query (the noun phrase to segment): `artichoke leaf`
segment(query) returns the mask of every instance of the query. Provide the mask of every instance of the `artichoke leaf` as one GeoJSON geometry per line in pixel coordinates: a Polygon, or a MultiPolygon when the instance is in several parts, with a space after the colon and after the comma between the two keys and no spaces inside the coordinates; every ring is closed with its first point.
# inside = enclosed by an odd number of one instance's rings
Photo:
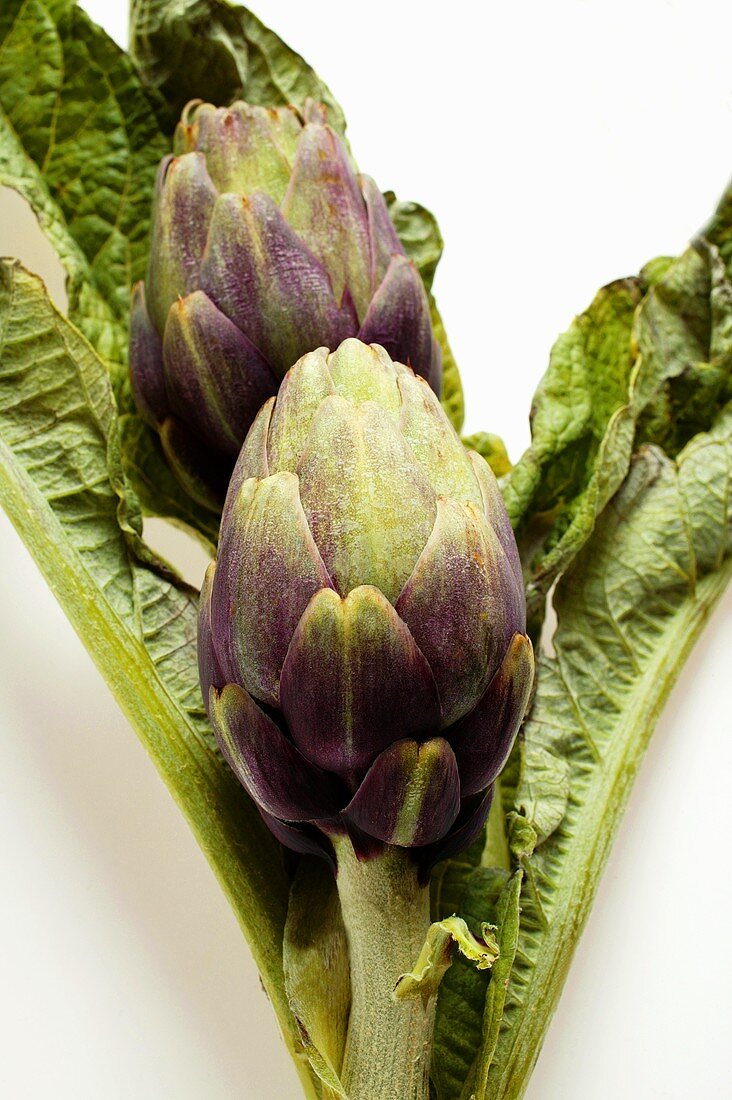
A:
{"type": "Polygon", "coordinates": [[[246,8],[218,0],[134,0],[131,9],[131,53],[146,84],[156,92],[161,125],[171,134],[184,105],[191,99],[200,98],[224,107],[239,97],[254,105],[277,106],[293,103],[301,108],[309,97],[325,104],[329,123],[342,135],[346,132],[343,112],[328,88],[307,62],[246,8]]]}
{"type": "Polygon", "coordinates": [[[590,306],[553,345],[548,369],[534,397],[531,416],[532,444],[506,478],[503,488],[508,512],[516,532],[527,581],[527,610],[535,634],[542,619],[545,594],[561,569],[566,566],[593,529],[596,518],[620,484],[627,471],[633,443],[633,422],[628,406],[628,387],[634,359],[631,341],[635,309],[642,296],[638,280],[624,278],[601,289],[590,306]]]}
{"type": "Polygon", "coordinates": [[[506,937],[506,917],[502,900],[509,889],[516,894],[514,908],[517,921],[518,890],[515,881],[518,875],[481,865],[482,844],[477,844],[472,857],[468,852],[437,869],[433,891],[433,915],[443,920],[451,911],[459,912],[472,933],[480,935],[482,923],[488,921],[495,927],[493,934],[496,957],[490,969],[481,970],[460,953],[455,957],[439,988],[431,1076],[433,1087],[440,1100],[458,1100],[470,1075],[479,1052],[483,1048],[487,999],[494,981],[505,982],[513,957],[511,944],[506,937]]]}
{"type": "MultiPolygon", "coordinates": [[[[0,500],[58,599],[106,679],[193,830],[231,904],[249,943],[291,1052],[302,1049],[284,991],[282,952],[288,885],[280,849],[216,748],[203,710],[196,663],[197,594],[182,583],[143,545],[136,499],[125,484],[119,460],[116,411],[107,369],[81,334],[53,307],[40,281],[15,262],[3,261],[0,271],[0,500]]],[[[313,1096],[309,1074],[300,1066],[305,1086],[313,1096]]]]}
{"type": "Polygon", "coordinates": [[[532,444],[507,476],[503,486],[507,508],[516,532],[527,581],[527,608],[534,636],[542,623],[546,592],[590,537],[599,516],[626,476],[633,452],[643,443],[659,443],[672,458],[694,434],[707,429],[730,394],[730,370],[732,363],[732,288],[716,245],[700,237],[676,261],[665,257],[646,265],[638,277],[619,280],[601,289],[587,310],[578,316],[553,347],[548,368],[534,398],[531,418],[532,444]]]}
{"type": "Polygon", "coordinates": [[[168,148],[129,57],[71,1],[8,0],[0,15],[0,182],[18,191],[30,204],[60,258],[68,277],[69,315],[105,360],[120,391],[126,378],[127,330],[131,285],[145,273],[150,199],[157,164],[168,148]]]}
{"type": "Polygon", "coordinates": [[[593,534],[557,585],[554,602],[558,617],[554,657],[540,657],[537,692],[523,732],[522,772],[514,805],[508,805],[513,855],[525,872],[518,949],[491,1066],[481,1069],[485,1086],[474,1094],[493,1100],[516,1095],[512,1082],[525,1081],[555,1006],[581,928],[588,913],[633,780],[656,721],[681,666],[730,577],[732,540],[729,487],[732,479],[732,407],[725,408],[709,431],[694,436],[674,461],[654,446],[643,446],[634,457],[622,487],[601,515],[593,534]],[[550,758],[561,758],[568,767],[566,777],[546,765],[550,758]],[[519,812],[524,807],[536,827],[519,812]]]}
{"type": "Polygon", "coordinates": [[[439,1100],[503,1100],[520,1095],[554,1010],[580,930],[588,914],[610,846],[656,720],[685,659],[732,574],[732,406],[725,407],[709,431],[696,434],[673,461],[654,445],[643,445],[633,458],[624,484],[599,517],[593,534],[557,584],[554,601],[559,623],[554,636],[555,656],[540,656],[535,697],[520,740],[517,784],[501,784],[513,863],[521,877],[519,929],[517,896],[501,919],[495,899],[507,873],[476,865],[464,856],[438,869],[432,892],[440,915],[440,898],[461,912],[495,913],[501,956],[495,966],[504,966],[503,922],[514,922],[505,951],[516,960],[499,985],[478,988],[479,975],[455,964],[444,978],[438,999],[433,1082],[439,1100]]]}

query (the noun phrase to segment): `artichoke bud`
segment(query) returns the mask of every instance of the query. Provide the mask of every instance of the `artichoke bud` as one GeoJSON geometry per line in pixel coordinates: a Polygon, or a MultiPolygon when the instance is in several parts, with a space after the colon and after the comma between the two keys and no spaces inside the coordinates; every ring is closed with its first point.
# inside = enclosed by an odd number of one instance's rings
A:
{"type": "Polygon", "coordinates": [[[323,345],[336,348],[348,336],[382,344],[395,359],[408,364],[440,394],[441,354],[431,328],[429,302],[418,271],[406,256],[376,184],[357,173],[339,136],[326,124],[323,109],[310,101],[301,113],[293,107],[265,108],[238,102],[226,109],[195,101],[187,106],[175,134],[173,154],[162,161],[156,182],[147,280],[134,291],[130,358],[134,392],[140,413],[159,430],[169,461],[184,487],[204,504],[218,511],[239,448],[263,400],[275,393],[289,366],[310,349],[323,345]]]}
{"type": "Polygon", "coordinates": [[[524,591],[515,541],[494,475],[481,457],[465,451],[429,385],[378,347],[349,338],[331,355],[323,348],[304,356],[287,374],[277,396],[263,406],[246,438],[232,477],[223,516],[218,561],[209,569],[201,596],[199,656],[202,691],[222,752],[278,837],[300,851],[326,850],[328,834],[347,830],[364,856],[386,843],[413,849],[423,868],[472,842],[486,819],[492,784],[504,764],[526,708],[533,678],[533,652],[525,631],[524,591]]]}

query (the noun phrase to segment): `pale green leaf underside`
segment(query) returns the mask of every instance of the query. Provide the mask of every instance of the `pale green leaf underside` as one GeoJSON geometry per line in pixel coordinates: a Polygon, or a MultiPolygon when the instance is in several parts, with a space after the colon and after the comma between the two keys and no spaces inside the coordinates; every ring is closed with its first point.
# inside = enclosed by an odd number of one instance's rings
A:
{"type": "Polygon", "coordinates": [[[542,842],[521,860],[525,874],[520,935],[501,1028],[483,1096],[492,1100],[522,1096],[562,985],[577,938],[585,920],[634,777],[663,703],[692,645],[729,578],[732,486],[732,409],[723,410],[711,431],[694,437],[673,463],[655,447],[644,447],[635,458],[622,489],[604,511],[589,542],[560,581],[554,597],[559,623],[554,639],[556,658],[540,658],[537,693],[524,733],[524,767],[516,797],[516,808],[524,811],[542,842]],[[535,770],[550,771],[554,801],[536,801],[531,792],[543,785],[535,770]],[[564,762],[559,773],[548,765],[552,757],[564,762]]]}
{"type": "Polygon", "coordinates": [[[518,880],[481,866],[472,851],[438,869],[433,888],[436,916],[454,909],[474,922],[493,912],[501,951],[496,967],[506,968],[506,953],[516,961],[496,985],[497,970],[486,989],[479,975],[456,963],[447,974],[440,989],[432,1076],[437,1100],[505,1100],[523,1095],[566,974],[636,772],[664,701],[697,635],[729,579],[732,530],[732,407],[719,414],[711,430],[693,437],[674,462],[653,445],[641,448],[621,489],[601,514],[593,535],[558,584],[554,598],[559,623],[554,638],[556,657],[540,656],[536,694],[520,747],[520,768],[507,771],[501,785],[511,830],[512,855],[523,879],[519,913],[518,880]]]}
{"type": "Polygon", "coordinates": [[[115,456],[116,415],[108,375],[89,344],[51,305],[40,281],[8,261],[0,267],[0,500],[126,713],[191,826],[239,919],[292,1051],[301,1049],[285,999],[282,965],[282,941],[289,889],[278,846],[216,749],[201,704],[196,661],[196,593],[159,575],[139,559],[147,550],[141,542],[134,498],[126,498],[120,469],[107,469],[108,456],[115,456]],[[118,523],[118,510],[125,523],[126,537],[118,523]]]}

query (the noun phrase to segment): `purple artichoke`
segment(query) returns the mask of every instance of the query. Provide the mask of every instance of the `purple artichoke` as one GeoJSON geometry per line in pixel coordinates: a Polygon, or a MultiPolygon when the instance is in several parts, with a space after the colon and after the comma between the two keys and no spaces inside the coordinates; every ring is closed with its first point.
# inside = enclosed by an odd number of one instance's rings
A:
{"type": "Polygon", "coordinates": [[[388,352],[426,378],[439,395],[442,357],[432,332],[428,299],[417,269],[406,257],[381,194],[371,178],[355,174],[344,145],[312,102],[301,115],[295,108],[266,109],[239,102],[226,109],[195,101],[187,106],[175,135],[175,156],[166,157],[159,168],[154,206],[150,260],[146,284],[139,283],[133,293],[130,356],[133,390],[140,413],[158,430],[170,464],[186,490],[201,503],[218,511],[242,440],[263,402],[275,393],[288,368],[303,354],[323,344],[334,348],[350,335],[382,344],[388,352]]]}
{"type": "Polygon", "coordinates": [[[322,348],[303,357],[288,373],[277,396],[263,407],[249,433],[235,469],[224,510],[218,561],[210,566],[202,592],[199,628],[199,667],[203,694],[222,752],[276,835],[286,844],[303,851],[328,850],[327,834],[347,830],[362,854],[386,843],[415,849],[423,867],[470,843],[486,820],[492,784],[504,764],[527,705],[533,674],[533,652],[525,632],[524,590],[515,541],[494,475],[480,455],[466,452],[429,385],[405,366],[392,362],[382,348],[349,339],[332,355],[322,348]]]}

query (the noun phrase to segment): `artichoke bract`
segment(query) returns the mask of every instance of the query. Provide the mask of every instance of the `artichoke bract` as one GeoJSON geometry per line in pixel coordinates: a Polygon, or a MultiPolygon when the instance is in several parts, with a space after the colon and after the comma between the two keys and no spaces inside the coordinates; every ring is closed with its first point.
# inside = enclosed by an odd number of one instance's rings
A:
{"type": "Polygon", "coordinates": [[[138,283],[133,292],[130,345],[132,386],[139,412],[158,430],[170,464],[186,490],[201,503],[218,511],[232,468],[247,431],[263,402],[275,393],[288,368],[305,353],[321,345],[335,347],[351,335],[384,346],[391,355],[425,377],[439,395],[441,380],[441,354],[432,332],[429,303],[418,271],[405,255],[380,192],[371,178],[355,173],[343,143],[328,124],[321,107],[309,101],[301,114],[294,107],[264,108],[238,102],[226,109],[195,101],[187,106],[176,132],[175,155],[163,159],[156,182],[149,267],[145,284],[138,283]]]}
{"type": "Polygon", "coordinates": [[[494,475],[480,455],[465,451],[429,385],[405,366],[393,362],[382,348],[350,339],[330,355],[324,347],[303,357],[288,373],[277,396],[262,408],[248,435],[235,469],[224,509],[218,559],[209,568],[202,591],[198,648],[202,691],[222,752],[278,837],[296,850],[328,852],[328,834],[347,831],[364,856],[387,843],[412,849],[424,867],[470,843],[486,820],[492,784],[505,762],[526,707],[533,678],[533,652],[525,631],[524,589],[515,541],[494,475]]]}

